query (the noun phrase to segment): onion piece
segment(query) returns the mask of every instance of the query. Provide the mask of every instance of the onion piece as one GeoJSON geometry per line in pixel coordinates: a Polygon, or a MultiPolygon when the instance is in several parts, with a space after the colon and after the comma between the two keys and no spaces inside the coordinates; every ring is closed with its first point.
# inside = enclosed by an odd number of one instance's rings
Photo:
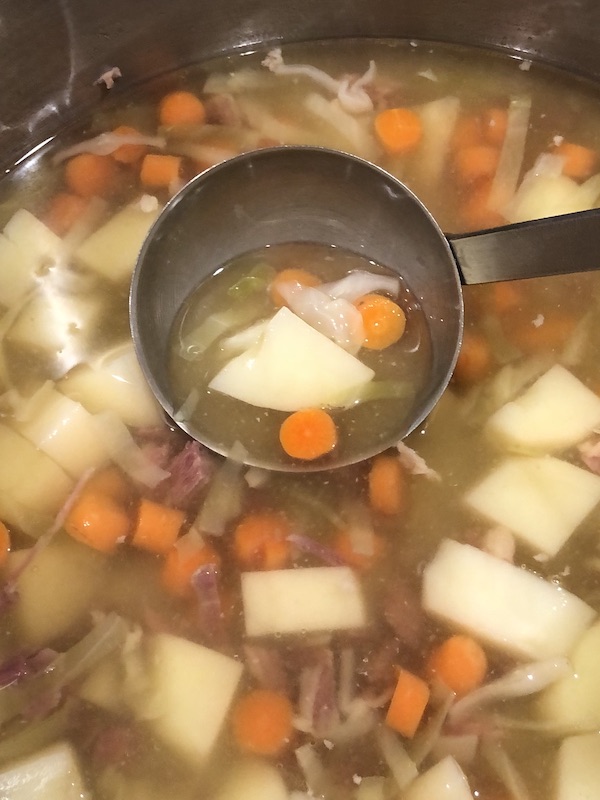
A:
{"type": "Polygon", "coordinates": [[[143,145],[163,150],[166,146],[166,141],[164,137],[138,134],[122,134],[111,132],[104,132],[93,138],[81,142],[61,150],[53,156],[53,164],[56,165],[76,155],[87,153],[106,156],[114,152],[123,145],[143,145]]]}
{"type": "Polygon", "coordinates": [[[257,311],[253,303],[249,303],[231,308],[211,315],[198,326],[181,338],[181,332],[185,319],[185,315],[180,325],[178,355],[185,360],[194,360],[203,354],[215,341],[228,332],[235,328],[243,325],[255,318],[257,311]]]}
{"type": "Polygon", "coordinates": [[[339,280],[320,285],[318,289],[333,298],[347,300],[352,303],[364,295],[376,292],[383,292],[394,297],[398,296],[400,289],[400,277],[382,275],[364,270],[354,270],[339,280]]]}
{"type": "Polygon", "coordinates": [[[302,534],[292,533],[286,537],[288,542],[290,542],[296,549],[305,554],[316,558],[326,564],[333,566],[341,566],[345,564],[344,560],[333,550],[310,537],[302,534]]]}
{"type": "Polygon", "coordinates": [[[352,551],[356,554],[369,557],[375,555],[375,534],[370,512],[366,505],[362,502],[358,501],[350,503],[346,512],[347,524],[346,528],[349,538],[352,551]]]}
{"type": "Polygon", "coordinates": [[[422,457],[414,450],[408,446],[402,441],[396,443],[396,448],[398,452],[400,462],[405,469],[412,475],[422,475],[432,480],[440,481],[441,477],[436,471],[430,468],[422,457]]]}
{"type": "Polygon", "coordinates": [[[421,733],[414,739],[410,751],[410,756],[416,765],[420,766],[425,759],[434,749],[440,738],[443,727],[451,707],[455,700],[455,693],[445,690],[443,700],[427,722],[421,733]]]}
{"type": "Polygon", "coordinates": [[[527,696],[538,692],[560,679],[572,673],[573,669],[569,661],[562,656],[519,666],[495,681],[486,684],[480,688],[473,691],[457,702],[449,712],[449,721],[454,724],[469,715],[473,710],[491,702],[527,696]]]}
{"type": "Polygon", "coordinates": [[[203,633],[212,641],[220,638],[223,632],[223,622],[224,618],[218,583],[218,571],[213,564],[205,564],[196,570],[192,576],[191,582],[198,601],[197,607],[200,626],[203,633]]]}
{"type": "Polygon", "coordinates": [[[523,779],[505,750],[498,742],[494,742],[484,739],[480,746],[482,755],[486,759],[501,782],[508,791],[513,800],[530,800],[530,794],[523,779]]]}
{"type": "Polygon", "coordinates": [[[355,693],[356,654],[352,648],[346,647],[341,650],[339,660],[338,706],[343,714],[348,714],[351,708],[355,693]]]}
{"type": "Polygon", "coordinates": [[[136,443],[127,427],[116,413],[108,411],[94,415],[94,422],[99,434],[102,438],[113,461],[133,480],[150,488],[154,488],[165,479],[169,477],[170,473],[162,469],[146,457],[143,451],[136,443]]]}
{"type": "Polygon", "coordinates": [[[506,206],[514,196],[522,166],[531,110],[531,97],[512,97],[508,109],[507,128],[500,155],[498,166],[491,186],[488,204],[491,209],[503,213],[506,206]]]}
{"type": "Polygon", "coordinates": [[[356,153],[366,159],[372,158],[375,150],[375,142],[370,130],[365,127],[362,120],[358,120],[344,109],[338,100],[329,101],[321,95],[316,93],[309,93],[303,101],[303,106],[308,112],[329,125],[342,138],[342,142],[354,149],[356,153]]]}
{"type": "Polygon", "coordinates": [[[377,736],[379,747],[397,786],[400,791],[404,790],[418,775],[418,770],[416,765],[408,755],[397,736],[389,729],[383,726],[378,731],[377,736]]]}
{"type": "Polygon", "coordinates": [[[209,489],[199,513],[193,524],[195,528],[215,536],[221,536],[225,531],[227,524],[241,512],[244,487],[244,483],[242,475],[243,464],[236,459],[236,454],[240,454],[240,446],[233,446],[230,457],[225,459],[221,466],[215,473],[209,489]]]}
{"type": "Polygon", "coordinates": [[[340,398],[339,403],[340,407],[349,408],[360,403],[369,402],[380,400],[403,399],[411,398],[414,394],[414,386],[409,380],[401,381],[384,380],[380,381],[372,380],[353,393],[340,398]]]}
{"type": "Polygon", "coordinates": [[[313,746],[307,743],[296,749],[295,754],[297,761],[305,779],[307,787],[311,796],[316,797],[326,794],[327,787],[328,783],[326,771],[313,746]]]}
{"type": "Polygon", "coordinates": [[[479,744],[480,737],[474,733],[464,733],[466,734],[448,735],[441,735],[437,740],[432,751],[437,760],[440,760],[446,756],[450,755],[462,766],[468,765],[474,760],[479,744]]]}

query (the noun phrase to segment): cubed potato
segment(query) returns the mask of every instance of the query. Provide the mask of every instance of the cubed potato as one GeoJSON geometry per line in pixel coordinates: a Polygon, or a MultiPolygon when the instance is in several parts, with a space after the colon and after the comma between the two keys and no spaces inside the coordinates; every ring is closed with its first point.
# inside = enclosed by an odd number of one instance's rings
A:
{"type": "Polygon", "coordinates": [[[466,631],[502,651],[521,658],[536,660],[570,654],[596,615],[595,611],[579,598],[558,586],[519,567],[494,557],[477,548],[451,540],[444,540],[433,559],[425,568],[423,574],[423,606],[426,612],[451,625],[466,631]]]}
{"type": "Polygon", "coordinates": [[[109,454],[94,422],[93,416],[81,405],[56,390],[50,390],[45,396],[42,408],[37,411],[32,419],[13,424],[17,431],[56,462],[72,477],[77,479],[88,469],[97,467],[109,459],[109,454]]]}
{"type": "Polygon", "coordinates": [[[0,305],[10,307],[17,303],[33,285],[33,274],[35,263],[28,260],[22,251],[12,242],[0,233],[0,305]]]}
{"type": "Polygon", "coordinates": [[[87,238],[75,252],[74,256],[77,261],[110,281],[117,282],[128,281],[132,275],[139,252],[151,226],[158,215],[159,209],[148,211],[142,209],[139,202],[124,207],[107,222],[87,238]]]}
{"type": "Polygon", "coordinates": [[[0,424],[0,450],[3,456],[0,462],[0,519],[8,523],[20,527],[25,533],[38,537],[52,520],[73,487],[73,482],[63,469],[23,437],[8,427],[0,424]]]}
{"type": "Polygon", "coordinates": [[[548,456],[536,457],[513,457],[505,461],[466,494],[465,500],[468,505],[491,521],[508,528],[522,541],[538,552],[552,557],[557,553],[600,500],[600,477],[564,461],[548,456]]]}
{"type": "Polygon", "coordinates": [[[4,800],[86,800],[92,796],[87,792],[77,760],[71,746],[65,742],[60,742],[42,751],[4,767],[0,773],[0,797],[4,800]]]}
{"type": "Polygon", "coordinates": [[[185,639],[166,634],[157,634],[151,644],[152,664],[150,679],[150,689],[143,707],[139,709],[140,716],[147,719],[156,736],[181,757],[193,765],[200,766],[213,749],[221,731],[243,670],[242,664],[234,659],[185,639]]]}
{"type": "Polygon", "coordinates": [[[451,756],[447,756],[414,780],[403,793],[403,800],[431,800],[435,798],[441,800],[474,800],[467,778],[458,764],[451,756]]]}
{"type": "Polygon", "coordinates": [[[522,394],[514,400],[505,404],[492,415],[487,424],[487,432],[503,446],[515,452],[534,454],[548,453],[571,447],[583,440],[600,424],[600,397],[589,389],[570,372],[558,363],[540,377],[522,394]]]}
{"type": "Polygon", "coordinates": [[[289,569],[243,573],[241,577],[242,593],[246,632],[248,636],[259,636],[283,634],[299,634],[305,632],[345,630],[364,627],[368,619],[360,583],[349,567],[315,567],[317,568],[289,569]]]}
{"type": "Polygon", "coordinates": [[[259,759],[247,758],[233,765],[224,782],[215,795],[215,800],[287,800],[288,793],[280,771],[275,765],[259,759]]]}
{"type": "MultiPolygon", "coordinates": [[[[24,644],[34,649],[48,645],[58,640],[76,626],[87,620],[106,580],[106,558],[85,545],[77,543],[65,534],[60,534],[47,546],[35,555],[34,560],[20,575],[17,584],[19,598],[15,608],[16,619],[24,644]]],[[[9,572],[19,566],[29,555],[29,550],[19,550],[9,555],[9,572]]]]}
{"type": "Polygon", "coordinates": [[[541,694],[538,700],[538,711],[541,718],[568,732],[588,732],[600,730],[600,683],[598,679],[600,672],[600,623],[596,623],[584,633],[570,657],[574,672],[554,683],[541,694]]]}
{"type": "Polygon", "coordinates": [[[255,406],[291,412],[303,408],[340,405],[351,394],[372,380],[374,372],[346,351],[284,307],[278,311],[268,324],[258,344],[228,362],[209,384],[210,388],[255,406]]]}
{"type": "Polygon", "coordinates": [[[569,737],[561,743],[556,764],[556,772],[554,800],[593,800],[599,796],[600,788],[600,733],[595,733],[569,737]]]}
{"type": "Polygon", "coordinates": [[[28,264],[32,274],[42,266],[46,267],[55,264],[64,262],[64,247],[61,239],[44,224],[26,209],[19,209],[11,218],[5,227],[4,234],[20,251],[22,256],[28,264]]]}
{"type": "Polygon", "coordinates": [[[132,343],[128,342],[110,351],[92,364],[80,365],[69,372],[57,385],[58,389],[73,400],[80,402],[90,413],[95,414],[104,411],[112,411],[120,417],[125,424],[134,427],[149,427],[160,424],[162,419],[160,408],[149,387],[137,361],[132,343]]]}

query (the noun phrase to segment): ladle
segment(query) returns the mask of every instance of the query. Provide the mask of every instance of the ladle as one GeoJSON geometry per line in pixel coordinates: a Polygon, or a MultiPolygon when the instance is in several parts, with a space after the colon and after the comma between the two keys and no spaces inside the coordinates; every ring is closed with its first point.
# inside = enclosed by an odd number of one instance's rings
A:
{"type": "MultiPolygon", "coordinates": [[[[432,350],[431,371],[421,391],[417,393],[408,414],[398,419],[388,435],[373,442],[369,450],[353,457],[338,451],[317,462],[299,463],[274,455],[272,461],[241,450],[236,457],[248,464],[288,471],[332,468],[361,460],[389,447],[414,430],[433,409],[450,380],[462,341],[463,309],[461,285],[567,273],[597,268],[600,249],[600,209],[518,224],[474,234],[446,237],[428,210],[406,186],[384,170],[360,158],[327,149],[303,146],[270,148],[243,154],[208,170],[190,181],[166,206],[152,228],[142,248],[133,277],[130,298],[131,328],[140,364],[156,397],[172,419],[176,413],[168,372],[168,338],[179,308],[198,285],[231,259],[269,244],[307,242],[335,245],[358,253],[401,274],[419,300],[428,321],[432,350]]],[[[210,431],[196,430],[183,421],[178,423],[186,432],[215,451],[227,456],[231,446],[212,440],[210,431]]]]}

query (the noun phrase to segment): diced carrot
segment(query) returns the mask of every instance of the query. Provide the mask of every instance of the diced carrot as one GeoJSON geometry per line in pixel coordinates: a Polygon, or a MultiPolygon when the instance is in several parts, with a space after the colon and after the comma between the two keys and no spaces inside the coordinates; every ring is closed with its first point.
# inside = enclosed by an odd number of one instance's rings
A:
{"type": "Polygon", "coordinates": [[[555,153],[563,158],[563,173],[571,178],[582,180],[590,176],[593,172],[598,162],[598,153],[590,148],[568,141],[564,141],[556,148],[555,153]]]}
{"type": "MultiPolygon", "coordinates": [[[[147,151],[147,146],[143,144],[123,144],[112,153],[112,157],[120,163],[127,164],[131,164],[135,163],[141,159],[147,151]]],[[[123,125],[117,127],[113,130],[113,134],[124,136],[132,136],[139,135],[139,131],[131,126],[123,125]]]]}
{"type": "Polygon", "coordinates": [[[206,118],[206,114],[204,105],[198,97],[189,91],[174,91],[164,96],[159,105],[159,115],[160,123],[165,126],[169,126],[196,124],[203,124],[206,118]]]}
{"type": "Polygon", "coordinates": [[[94,196],[103,197],[109,197],[119,189],[119,169],[114,160],[109,156],[104,156],[91,153],[82,153],[67,160],[65,167],[65,183],[72,192],[84,198],[90,198],[94,196]]]}
{"type": "Polygon", "coordinates": [[[300,268],[286,268],[277,273],[269,285],[269,295],[272,301],[278,308],[287,305],[285,300],[279,291],[279,287],[285,283],[297,282],[304,287],[317,287],[321,282],[320,278],[307,270],[300,268]]]}
{"type": "Polygon", "coordinates": [[[406,738],[412,738],[416,732],[421,721],[430,697],[430,691],[426,682],[406,669],[399,669],[396,686],[385,719],[386,724],[406,738]]]}
{"type": "Polygon", "coordinates": [[[156,554],[167,554],[176,542],[185,519],[185,512],[153,501],[146,498],[141,498],[139,505],[137,518],[131,542],[136,547],[156,554]]]}
{"type": "Polygon", "coordinates": [[[64,523],[65,530],[74,538],[104,553],[113,553],[119,544],[124,542],[130,531],[131,525],[131,519],[126,509],[119,503],[102,491],[86,485],[82,490],[69,512],[64,523]]]}
{"type": "Polygon", "coordinates": [[[177,596],[184,596],[192,592],[191,580],[194,573],[201,567],[208,564],[219,566],[221,560],[219,554],[210,544],[203,542],[198,548],[185,548],[175,545],[168,551],[161,573],[161,583],[168,591],[177,596]]]}
{"type": "Polygon", "coordinates": [[[465,225],[468,230],[479,230],[501,226],[506,224],[506,220],[499,212],[494,210],[489,207],[489,202],[492,179],[483,179],[470,186],[468,197],[459,210],[460,215],[465,225]]]}
{"type": "Polygon", "coordinates": [[[493,361],[491,352],[487,341],[483,335],[469,331],[465,331],[461,348],[453,376],[454,380],[462,384],[473,384],[487,376],[492,366],[493,361]]]}
{"type": "Polygon", "coordinates": [[[82,215],[88,206],[88,200],[78,195],[67,192],[59,192],[52,199],[45,213],[41,220],[58,236],[62,237],[67,233],[82,215]]]}
{"type": "Polygon", "coordinates": [[[499,160],[500,152],[498,148],[489,144],[480,144],[478,145],[473,145],[462,148],[456,152],[454,162],[456,174],[463,183],[470,183],[485,178],[491,178],[496,172],[499,160]]]}
{"type": "Polygon", "coordinates": [[[98,492],[105,494],[117,502],[125,505],[131,500],[132,490],[130,483],[121,471],[116,466],[109,466],[99,470],[93,474],[85,486],[98,492]]]}
{"type": "Polygon", "coordinates": [[[0,567],[2,567],[6,564],[11,547],[11,540],[10,533],[6,525],[2,522],[0,522],[0,567]]]}
{"type": "Polygon", "coordinates": [[[426,665],[427,674],[430,679],[436,679],[440,681],[458,696],[462,696],[479,687],[484,681],[488,668],[488,662],[486,654],[481,645],[468,635],[458,634],[446,639],[431,652],[426,665]]]}
{"type": "Polygon", "coordinates": [[[482,120],[485,139],[491,144],[499,147],[503,144],[508,125],[508,111],[504,108],[495,107],[489,109],[483,113],[483,118],[482,120]]]}
{"type": "Polygon", "coordinates": [[[491,291],[491,306],[497,315],[509,314],[519,309],[523,301],[522,293],[513,281],[506,281],[492,284],[489,288],[491,291]]]}
{"type": "Polygon", "coordinates": [[[177,182],[180,176],[182,161],[181,157],[171,155],[159,154],[146,154],[143,159],[140,172],[140,180],[144,187],[151,188],[168,188],[177,182]]]}
{"type": "Polygon", "coordinates": [[[233,537],[235,556],[240,565],[246,568],[267,570],[283,568],[289,563],[291,549],[287,538],[291,530],[289,522],[284,514],[270,511],[248,513],[236,526],[233,537]]]}
{"type": "Polygon", "coordinates": [[[373,548],[371,553],[367,553],[357,552],[353,547],[352,535],[347,531],[341,530],[335,536],[333,542],[333,549],[347,565],[360,570],[369,570],[380,559],[384,551],[384,543],[382,537],[375,534],[373,537],[373,548]]]}
{"type": "Polygon", "coordinates": [[[461,150],[467,147],[483,143],[483,136],[482,123],[480,117],[475,115],[468,115],[458,119],[451,137],[451,145],[453,150],[461,150]]]}
{"type": "Polygon", "coordinates": [[[336,447],[338,436],[335,424],[330,414],[325,410],[318,408],[309,408],[294,412],[285,419],[280,427],[279,438],[283,450],[292,458],[304,460],[314,460],[330,452],[336,447]]]}
{"type": "Polygon", "coordinates": [[[532,318],[514,322],[507,318],[504,327],[507,338],[527,354],[532,354],[544,351],[552,351],[560,348],[572,333],[577,323],[576,318],[568,314],[560,312],[549,314],[540,315],[539,324],[535,324],[532,318]]]}
{"type": "Polygon", "coordinates": [[[234,707],[232,715],[232,727],[235,740],[240,750],[263,756],[278,756],[289,744],[293,735],[292,721],[293,717],[293,709],[289,699],[281,692],[265,689],[255,689],[241,696],[234,707]]]}
{"type": "Polygon", "coordinates": [[[368,294],[358,299],[355,304],[361,315],[364,329],[364,336],[363,347],[374,350],[382,350],[395,343],[402,337],[406,326],[406,316],[402,308],[388,297],[376,294],[368,294]]]}
{"type": "Polygon", "coordinates": [[[405,511],[407,498],[407,486],[405,472],[397,457],[392,455],[380,455],[373,460],[368,477],[368,485],[370,506],[376,511],[388,515],[397,515],[405,511]]]}
{"type": "Polygon", "coordinates": [[[403,154],[411,151],[420,143],[422,136],[422,122],[417,113],[407,108],[389,108],[376,115],[374,123],[376,136],[388,154],[394,155],[403,154]]]}

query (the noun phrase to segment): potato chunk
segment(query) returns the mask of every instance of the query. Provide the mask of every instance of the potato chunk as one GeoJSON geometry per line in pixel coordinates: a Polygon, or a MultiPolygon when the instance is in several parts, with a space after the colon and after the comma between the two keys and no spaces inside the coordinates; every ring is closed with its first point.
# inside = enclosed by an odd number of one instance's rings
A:
{"type": "Polygon", "coordinates": [[[504,652],[527,659],[541,659],[569,654],[595,617],[595,611],[575,595],[523,569],[496,558],[472,546],[451,540],[444,540],[435,556],[423,571],[423,604],[425,611],[450,624],[466,631],[504,652]]]}
{"type": "Polygon", "coordinates": [[[280,771],[275,765],[258,759],[247,758],[242,761],[235,763],[227,775],[224,782],[217,792],[214,800],[288,800],[288,793],[280,771]]]}
{"type": "Polygon", "coordinates": [[[307,407],[339,405],[349,395],[368,383],[375,373],[353,356],[284,307],[277,312],[267,326],[259,343],[227,363],[209,384],[209,388],[255,406],[290,412],[307,407]]]}
{"type": "Polygon", "coordinates": [[[553,452],[573,446],[590,434],[600,423],[600,398],[565,368],[557,364],[540,377],[520,396],[498,409],[488,421],[487,432],[504,446],[513,451],[532,454],[553,452]]]}
{"type": "Polygon", "coordinates": [[[414,780],[408,787],[403,795],[403,800],[430,800],[434,798],[441,800],[474,800],[466,777],[462,770],[453,757],[447,756],[414,780]]]}
{"type": "Polygon", "coordinates": [[[577,528],[600,501],[600,477],[564,461],[549,456],[541,457],[513,457],[504,462],[467,493],[465,500],[468,505],[491,521],[507,527],[519,538],[533,549],[549,556],[555,556],[577,528]]]}
{"type": "Polygon", "coordinates": [[[0,797],[4,800],[85,800],[90,797],[85,788],[81,773],[71,746],[65,742],[60,742],[40,752],[22,759],[2,769],[0,773],[0,797]]]}
{"type": "Polygon", "coordinates": [[[564,740],[559,749],[556,770],[555,800],[586,800],[598,797],[600,782],[600,733],[595,733],[584,735],[573,736],[564,740]]]}
{"type": "Polygon", "coordinates": [[[310,631],[326,631],[343,630],[363,627],[366,623],[366,612],[360,585],[352,570],[347,567],[317,567],[315,568],[289,569],[243,573],[241,577],[246,633],[250,636],[258,636],[300,633],[310,631]]]}

